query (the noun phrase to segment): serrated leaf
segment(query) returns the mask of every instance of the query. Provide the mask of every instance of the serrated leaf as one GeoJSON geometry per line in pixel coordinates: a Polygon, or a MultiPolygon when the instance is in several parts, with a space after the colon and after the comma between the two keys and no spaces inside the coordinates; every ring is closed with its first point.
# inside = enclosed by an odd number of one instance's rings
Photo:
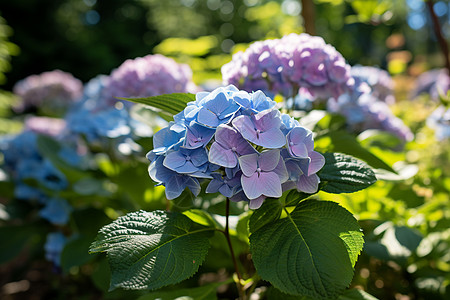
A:
{"type": "Polygon", "coordinates": [[[279,219],[283,208],[279,200],[277,199],[268,198],[264,202],[261,207],[254,211],[250,218],[249,223],[249,230],[251,233],[255,232],[262,227],[274,221],[279,219]]]}
{"type": "Polygon", "coordinates": [[[339,194],[340,193],[352,193],[366,188],[376,182],[376,176],[370,167],[365,163],[351,156],[340,153],[323,153],[326,161],[324,166],[318,175],[323,183],[322,191],[339,194]]]}
{"type": "Polygon", "coordinates": [[[204,260],[209,247],[209,238],[215,229],[198,225],[187,217],[179,213],[173,212],[156,211],[152,212],[138,211],[119,218],[115,221],[100,230],[96,241],[91,245],[90,253],[107,252],[112,275],[111,280],[111,289],[119,287],[127,289],[156,289],[170,284],[174,284],[186,279],[193,275],[204,260]]]}
{"type": "Polygon", "coordinates": [[[209,284],[204,286],[193,288],[189,288],[179,289],[168,291],[159,291],[150,293],[145,295],[138,298],[138,300],[171,300],[175,299],[192,300],[214,300],[218,299],[216,290],[219,286],[230,283],[232,282],[232,278],[224,282],[218,282],[209,284]]]}
{"type": "Polygon", "coordinates": [[[292,213],[287,212],[287,217],[263,226],[250,236],[250,245],[254,264],[261,278],[270,282],[274,287],[288,294],[311,297],[315,299],[325,299],[334,298],[341,294],[350,283],[353,276],[353,265],[363,246],[363,235],[357,222],[349,212],[334,202],[326,201],[306,200],[299,203],[292,213]]]}
{"type": "Polygon", "coordinates": [[[158,109],[165,113],[172,115],[175,115],[183,110],[189,102],[195,101],[195,95],[188,93],[174,93],[170,94],[167,94],[150,97],[142,98],[118,98],[120,99],[142,104],[158,109]]]}

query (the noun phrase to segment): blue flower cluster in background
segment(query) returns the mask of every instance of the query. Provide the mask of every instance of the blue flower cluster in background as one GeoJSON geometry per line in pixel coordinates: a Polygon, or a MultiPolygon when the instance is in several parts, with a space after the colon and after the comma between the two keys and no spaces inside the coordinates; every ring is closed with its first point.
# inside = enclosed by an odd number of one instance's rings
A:
{"type": "MultiPolygon", "coordinates": [[[[87,179],[90,171],[97,171],[94,153],[106,153],[113,160],[141,151],[141,146],[135,142],[142,138],[152,137],[154,129],[163,127],[168,124],[154,112],[146,111],[151,120],[139,116],[139,107],[132,106],[130,102],[122,101],[115,97],[145,97],[178,92],[194,92],[198,89],[192,80],[192,72],[187,65],[178,64],[172,59],[159,55],[149,55],[126,61],[109,75],[99,75],[84,85],[70,74],[58,70],[28,77],[16,84],[14,91],[21,100],[15,108],[17,112],[24,113],[24,131],[16,135],[2,136],[0,140],[0,166],[14,186],[14,198],[31,203],[39,212],[34,215],[49,222],[57,228],[64,228],[64,235],[61,231],[49,233],[45,247],[47,259],[60,266],[60,254],[69,236],[73,234],[69,224],[72,212],[78,207],[73,197],[78,194],[76,185],[80,175],[74,179],[69,176],[70,172],[85,171],[87,179]],[[43,153],[38,144],[41,135],[50,138],[58,147],[58,153],[43,153]],[[65,169],[58,169],[50,158],[54,157],[65,165],[65,169]],[[68,174],[66,169],[72,169],[68,174]]],[[[190,132],[195,132],[196,127],[192,127],[190,132]]]]}
{"type": "Polygon", "coordinates": [[[427,126],[435,130],[436,139],[440,140],[449,139],[450,137],[450,108],[446,108],[441,105],[434,110],[427,120],[427,126]]]}
{"type": "Polygon", "coordinates": [[[218,88],[211,92],[200,92],[196,94],[196,100],[188,104],[186,108],[174,117],[174,122],[154,134],[154,149],[146,155],[150,161],[149,172],[151,178],[159,184],[164,185],[167,199],[177,198],[187,187],[196,197],[201,191],[200,180],[210,180],[206,193],[214,193],[218,192],[234,201],[247,201],[251,209],[259,208],[266,197],[281,197],[283,191],[294,189],[308,193],[314,193],[318,190],[319,178],[316,174],[325,164],[324,156],[314,150],[313,134],[288,115],[280,113],[275,106],[275,102],[259,91],[251,93],[239,90],[232,85],[218,88]]]}

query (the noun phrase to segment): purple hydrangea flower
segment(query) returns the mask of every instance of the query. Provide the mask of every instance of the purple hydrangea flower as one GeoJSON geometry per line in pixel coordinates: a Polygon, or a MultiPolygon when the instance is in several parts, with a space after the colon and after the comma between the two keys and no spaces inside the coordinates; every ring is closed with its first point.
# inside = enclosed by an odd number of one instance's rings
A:
{"type": "Polygon", "coordinates": [[[313,137],[311,131],[303,127],[297,126],[291,129],[286,136],[287,140],[287,148],[289,152],[293,157],[304,158],[308,157],[309,152],[313,151],[314,145],[313,137]]]}
{"type": "Polygon", "coordinates": [[[184,64],[178,64],[173,59],[157,54],[127,60],[110,74],[110,79],[102,94],[106,101],[113,104],[118,100],[114,97],[124,97],[128,98],[135,97],[147,97],[171,93],[196,92],[197,88],[192,80],[192,72],[189,66],[184,64]]]}
{"type": "Polygon", "coordinates": [[[22,101],[15,107],[16,111],[21,112],[31,108],[35,108],[46,114],[53,115],[62,115],[70,107],[72,103],[78,101],[81,96],[83,87],[82,82],[74,77],[69,73],[64,72],[60,70],[55,70],[37,75],[32,75],[16,83],[13,89],[14,93],[20,97],[22,101]]]}
{"type": "Polygon", "coordinates": [[[281,130],[281,115],[278,110],[272,109],[274,110],[266,110],[252,116],[243,115],[236,117],[232,122],[233,126],[237,129],[245,139],[257,145],[268,148],[282,148],[286,143],[285,136],[281,130]]]}
{"type": "Polygon", "coordinates": [[[218,165],[228,168],[233,168],[237,166],[238,162],[238,157],[244,155],[249,154],[256,153],[256,151],[242,136],[237,130],[229,126],[225,125],[220,125],[217,129],[215,135],[215,142],[211,146],[209,154],[209,161],[218,165]]]}
{"type": "Polygon", "coordinates": [[[239,162],[243,174],[241,178],[241,185],[246,196],[250,199],[254,199],[263,195],[267,197],[281,197],[282,193],[281,184],[288,179],[288,175],[284,161],[280,155],[280,150],[275,149],[266,151],[260,154],[250,154],[239,157],[239,162]]]}
{"type": "Polygon", "coordinates": [[[319,153],[315,151],[309,151],[307,158],[299,158],[290,156],[288,151],[283,150],[281,154],[284,159],[286,168],[288,172],[289,180],[283,184],[283,190],[287,190],[296,188],[298,191],[308,193],[313,193],[317,192],[320,179],[316,174],[325,164],[325,158],[319,153]]]}
{"type": "Polygon", "coordinates": [[[438,100],[440,95],[446,96],[450,88],[450,77],[447,69],[435,69],[423,73],[416,79],[415,84],[415,88],[412,93],[411,98],[416,98],[421,94],[426,93],[430,95],[431,99],[438,100]]]}
{"type": "Polygon", "coordinates": [[[355,80],[355,86],[357,86],[363,82],[367,84],[370,89],[370,93],[377,99],[391,105],[395,103],[395,98],[393,94],[394,83],[388,72],[379,68],[370,66],[364,66],[356,65],[351,68],[351,74],[355,80]]]}
{"type": "Polygon", "coordinates": [[[66,127],[66,121],[62,119],[54,118],[42,117],[32,116],[25,119],[25,129],[40,134],[49,136],[56,137],[62,134],[66,127]]]}
{"type": "Polygon", "coordinates": [[[325,42],[322,38],[303,34],[290,34],[280,39],[255,42],[244,52],[239,52],[233,55],[232,61],[221,68],[224,84],[233,84],[247,91],[260,90],[266,93],[275,94],[280,94],[288,98],[297,94],[299,88],[304,88],[317,97],[324,98],[337,97],[348,90],[355,83],[350,74],[350,67],[339,52],[333,47],[325,42]]]}
{"type": "Polygon", "coordinates": [[[378,129],[392,133],[404,141],[410,141],[413,139],[413,135],[410,129],[398,118],[392,113],[388,105],[384,102],[378,100],[369,93],[365,93],[353,92],[354,93],[344,94],[336,100],[330,101],[328,103],[327,109],[331,112],[340,114],[346,117],[347,123],[349,130],[358,133],[368,129],[378,129]]]}

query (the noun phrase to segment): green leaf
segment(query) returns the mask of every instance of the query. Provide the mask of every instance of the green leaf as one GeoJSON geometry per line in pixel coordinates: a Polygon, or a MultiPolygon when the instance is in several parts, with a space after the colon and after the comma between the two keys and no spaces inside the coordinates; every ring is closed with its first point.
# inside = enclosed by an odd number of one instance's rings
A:
{"type": "Polygon", "coordinates": [[[255,232],[262,227],[279,219],[283,208],[279,200],[271,198],[267,198],[259,209],[255,210],[251,216],[249,222],[249,230],[251,233],[255,232]]]}
{"type": "Polygon", "coordinates": [[[96,241],[91,245],[90,253],[107,252],[112,274],[110,290],[119,287],[127,289],[156,289],[170,284],[174,284],[186,279],[193,275],[204,260],[209,247],[209,238],[215,229],[198,225],[187,217],[179,213],[173,212],[156,211],[152,212],[138,211],[119,218],[115,221],[100,230],[96,241]]]}
{"type": "Polygon", "coordinates": [[[88,262],[94,258],[94,257],[88,254],[89,246],[91,243],[92,239],[82,235],[80,235],[68,241],[63,250],[61,254],[61,265],[62,269],[65,273],[69,272],[70,268],[76,266],[80,266],[88,262]]]}
{"type": "Polygon", "coordinates": [[[125,100],[150,106],[158,109],[165,113],[173,116],[182,111],[183,111],[186,106],[189,102],[195,101],[195,95],[188,93],[174,93],[172,94],[166,94],[157,96],[142,98],[118,98],[125,100]]]}
{"type": "Polygon", "coordinates": [[[268,281],[279,290],[288,294],[311,297],[315,299],[325,299],[337,297],[351,282],[353,275],[353,266],[363,246],[363,235],[357,222],[349,212],[334,202],[326,201],[306,200],[299,203],[291,214],[286,209],[287,217],[261,227],[250,236],[250,247],[255,266],[261,278],[268,281]]]}
{"type": "Polygon", "coordinates": [[[326,161],[324,166],[318,175],[324,184],[322,190],[326,192],[339,194],[340,193],[352,193],[366,188],[376,182],[376,176],[369,166],[365,163],[351,156],[340,153],[323,153],[326,161]]]}
{"type": "Polygon", "coordinates": [[[193,288],[189,288],[179,289],[168,291],[159,291],[150,293],[140,297],[138,300],[171,300],[175,299],[182,300],[214,300],[218,299],[216,291],[218,287],[222,285],[232,283],[232,278],[224,282],[219,282],[213,283],[199,287],[193,288]]]}
{"type": "Polygon", "coordinates": [[[384,169],[389,171],[395,173],[395,170],[385,162],[362,146],[355,137],[348,133],[344,131],[334,131],[326,135],[330,137],[332,142],[333,148],[331,151],[340,152],[351,155],[358,158],[363,160],[373,167],[378,168],[384,169]]]}

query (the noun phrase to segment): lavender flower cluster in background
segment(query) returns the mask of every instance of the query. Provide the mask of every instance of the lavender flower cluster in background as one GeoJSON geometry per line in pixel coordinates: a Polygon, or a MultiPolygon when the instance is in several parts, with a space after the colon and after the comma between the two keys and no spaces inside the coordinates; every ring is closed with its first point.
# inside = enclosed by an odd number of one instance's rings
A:
{"type": "Polygon", "coordinates": [[[423,73],[416,79],[415,84],[415,88],[412,93],[411,98],[413,99],[417,97],[421,94],[425,93],[430,95],[431,99],[438,100],[440,95],[445,97],[450,89],[450,77],[446,69],[435,69],[423,73]]]}
{"type": "Polygon", "coordinates": [[[269,95],[281,94],[287,98],[297,95],[299,88],[304,88],[316,98],[324,98],[337,97],[348,90],[355,83],[350,73],[350,67],[340,53],[332,46],[326,43],[321,37],[313,36],[305,34],[291,34],[279,39],[260,41],[251,44],[245,52],[239,52],[233,55],[232,61],[222,67],[222,73],[224,84],[232,84],[249,92],[257,90],[261,90],[269,95]]]}
{"type": "Polygon", "coordinates": [[[312,132],[301,126],[297,121],[285,114],[281,114],[275,107],[275,102],[260,91],[251,93],[240,91],[235,86],[230,85],[224,88],[218,88],[211,92],[201,92],[196,94],[196,101],[189,103],[185,109],[174,117],[174,122],[170,122],[168,126],[155,133],[153,141],[155,148],[146,155],[151,162],[148,172],[154,181],[165,186],[166,195],[168,199],[178,198],[186,187],[197,197],[201,189],[199,179],[210,179],[206,192],[211,193],[219,192],[233,201],[247,201],[252,209],[259,208],[266,197],[281,197],[283,191],[295,188],[299,191],[313,194],[318,190],[319,178],[316,174],[326,162],[321,154],[313,150],[314,146],[312,132]]]}
{"type": "Polygon", "coordinates": [[[377,129],[389,132],[401,139],[403,141],[411,141],[414,136],[410,129],[404,124],[402,120],[395,116],[391,111],[388,105],[384,102],[377,99],[370,93],[362,93],[355,92],[342,95],[336,100],[332,100],[328,101],[327,106],[328,111],[342,115],[346,118],[348,129],[353,132],[359,133],[368,129],[377,129]]]}
{"type": "MultiPolygon", "coordinates": [[[[117,101],[116,97],[147,97],[171,93],[197,92],[197,88],[192,79],[192,71],[188,65],[176,63],[173,59],[161,55],[157,54],[127,60],[110,74],[105,89],[101,92],[105,102],[114,105],[117,101]]],[[[126,102],[126,104],[131,104],[131,102],[126,102]]]]}
{"type": "Polygon", "coordinates": [[[351,68],[351,74],[355,80],[355,86],[359,86],[363,83],[365,83],[369,86],[371,95],[375,98],[388,104],[391,105],[395,103],[395,98],[393,94],[394,82],[387,71],[376,67],[356,65],[351,68]]]}
{"type": "Polygon", "coordinates": [[[16,83],[13,89],[14,92],[21,100],[15,108],[16,112],[21,112],[32,109],[42,110],[44,114],[60,116],[64,114],[73,102],[79,100],[82,92],[82,82],[74,77],[69,73],[64,72],[60,70],[56,70],[36,75],[32,75],[16,83]]]}

